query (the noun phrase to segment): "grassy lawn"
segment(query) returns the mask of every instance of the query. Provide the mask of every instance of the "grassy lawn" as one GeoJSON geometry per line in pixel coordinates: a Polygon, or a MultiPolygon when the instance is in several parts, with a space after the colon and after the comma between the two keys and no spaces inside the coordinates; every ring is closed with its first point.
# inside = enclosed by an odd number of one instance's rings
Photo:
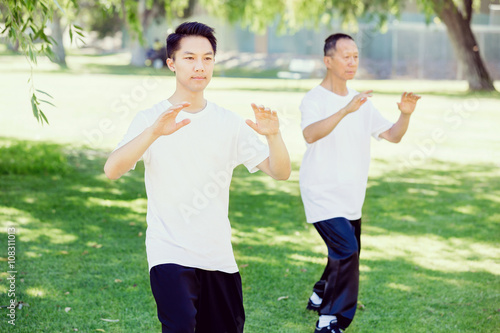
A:
{"type": "MultiPolygon", "coordinates": [[[[142,165],[116,182],[108,180],[101,171],[107,154],[119,140],[137,111],[169,96],[174,86],[173,77],[127,68],[121,56],[68,58],[71,70],[61,71],[47,63],[35,76],[36,87],[53,95],[57,108],[45,109],[51,125],[40,127],[33,119],[30,109],[26,81],[29,75],[21,58],[5,53],[0,59],[0,137],[0,306],[10,304],[6,227],[16,227],[16,299],[26,305],[16,311],[16,327],[9,326],[6,307],[0,309],[0,332],[161,332],[154,301],[150,291],[145,249],[146,205],[142,165]]],[[[500,119],[499,96],[465,94],[464,82],[390,81],[357,81],[352,84],[358,89],[375,89],[374,104],[391,120],[397,117],[395,104],[402,88],[424,94],[405,140],[398,145],[373,142],[373,159],[363,218],[359,309],[349,332],[499,332],[500,316],[500,136],[497,129],[500,119]]],[[[236,169],[231,187],[230,216],[233,228],[233,246],[243,281],[247,333],[291,332],[313,332],[316,316],[304,309],[312,287],[326,263],[326,247],[311,225],[306,224],[298,184],[298,172],[304,147],[300,132],[298,105],[305,91],[317,84],[318,80],[290,81],[260,79],[214,78],[206,97],[246,117],[252,116],[248,105],[253,101],[274,107],[280,111],[283,135],[293,158],[293,174],[288,182],[276,182],[260,173],[250,175],[241,166],[236,169]]]]}

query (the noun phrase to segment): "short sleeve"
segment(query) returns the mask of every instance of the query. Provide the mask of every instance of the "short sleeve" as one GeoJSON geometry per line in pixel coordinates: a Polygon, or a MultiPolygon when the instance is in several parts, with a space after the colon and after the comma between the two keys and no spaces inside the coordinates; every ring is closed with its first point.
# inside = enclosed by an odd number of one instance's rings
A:
{"type": "MultiPolygon", "coordinates": [[[[122,147],[131,141],[143,132],[149,125],[145,116],[143,112],[139,112],[134,118],[131,123],[126,133],[115,149],[116,150],[122,147]]],[[[148,148],[142,158],[146,161],[149,157],[149,148],[148,148]]],[[[135,169],[135,166],[131,169],[135,169]]]]}
{"type": "Polygon", "coordinates": [[[255,131],[248,126],[242,119],[237,139],[237,148],[236,165],[244,164],[248,171],[252,173],[258,171],[257,166],[266,159],[269,155],[269,150],[268,146],[261,141],[255,131]]]}
{"type": "Polygon", "coordinates": [[[300,106],[301,116],[301,129],[304,130],[308,126],[314,123],[324,119],[324,116],[319,107],[318,104],[311,99],[306,96],[302,101],[300,106]]]}
{"type": "Polygon", "coordinates": [[[379,111],[375,108],[371,102],[369,101],[370,105],[370,109],[371,119],[370,126],[371,124],[370,130],[372,137],[376,139],[377,140],[381,140],[380,134],[381,134],[389,129],[393,126],[393,123],[388,120],[381,115],[379,111]]]}

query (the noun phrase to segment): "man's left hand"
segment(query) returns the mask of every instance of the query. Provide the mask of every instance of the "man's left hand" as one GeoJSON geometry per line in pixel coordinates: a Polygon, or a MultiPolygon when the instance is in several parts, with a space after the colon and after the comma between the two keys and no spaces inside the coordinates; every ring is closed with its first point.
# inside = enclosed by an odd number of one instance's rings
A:
{"type": "Polygon", "coordinates": [[[277,112],[263,106],[262,105],[258,106],[253,103],[251,105],[255,113],[256,123],[248,119],[246,121],[247,124],[259,134],[267,136],[275,135],[279,133],[279,120],[277,114],[277,112]]]}
{"type": "Polygon", "coordinates": [[[397,103],[399,110],[404,114],[411,115],[415,109],[417,102],[421,97],[411,92],[410,93],[404,92],[401,98],[401,102],[397,103]]]}

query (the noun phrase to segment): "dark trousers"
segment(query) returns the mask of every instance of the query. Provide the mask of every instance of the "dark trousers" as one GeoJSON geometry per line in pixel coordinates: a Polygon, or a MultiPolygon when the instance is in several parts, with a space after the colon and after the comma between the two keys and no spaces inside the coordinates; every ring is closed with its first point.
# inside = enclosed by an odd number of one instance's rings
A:
{"type": "Polygon", "coordinates": [[[323,299],[319,311],[319,315],[336,315],[339,327],[343,329],[347,328],[353,320],[356,311],[358,294],[359,280],[359,257],[361,245],[360,241],[361,227],[361,219],[351,221],[344,218],[334,218],[328,220],[317,222],[313,224],[327,245],[328,251],[328,261],[325,269],[320,279],[315,285],[313,290],[323,299]]]}
{"type": "Polygon", "coordinates": [[[241,278],[239,273],[230,274],[218,271],[210,271],[173,264],[163,264],[152,267],[150,273],[151,288],[157,305],[158,317],[162,325],[162,333],[242,333],[245,320],[242,293],[241,278]]]}

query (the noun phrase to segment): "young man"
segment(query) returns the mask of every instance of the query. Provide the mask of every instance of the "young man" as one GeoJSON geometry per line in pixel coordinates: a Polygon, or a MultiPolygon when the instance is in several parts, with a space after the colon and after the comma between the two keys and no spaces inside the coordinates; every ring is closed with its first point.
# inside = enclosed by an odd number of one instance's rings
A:
{"type": "Polygon", "coordinates": [[[108,178],[117,179],[134,167],[139,158],[143,158],[145,166],[145,182],[148,200],[146,244],[152,291],[157,304],[158,315],[163,332],[176,333],[242,333],[245,319],[242,298],[241,280],[231,246],[231,230],[228,215],[229,187],[233,169],[243,163],[250,172],[263,171],[275,179],[286,180],[291,172],[289,156],[280,134],[278,117],[274,111],[252,104],[257,122],[245,121],[235,114],[204,99],[204,90],[212,78],[216,45],[213,29],[201,23],[182,23],[167,39],[167,65],[176,75],[176,90],[169,98],[148,109],[137,114],[123,140],[109,157],[104,168],[108,178]],[[267,145],[258,140],[257,133],[266,137],[267,145]]]}
{"type": "Polygon", "coordinates": [[[313,293],[308,302],[307,308],[318,312],[320,316],[315,329],[316,333],[340,332],[349,326],[355,314],[358,294],[361,221],[361,211],[365,196],[370,158],[370,135],[378,140],[383,139],[395,143],[399,142],[407,130],[410,118],[420,96],[404,92],[398,106],[401,113],[398,121],[394,124],[383,118],[368,99],[371,95],[371,90],[360,93],[347,87],[347,81],[353,79],[357,70],[359,53],[355,42],[350,36],[343,34],[333,34],[326,39],[324,47],[324,60],[327,70],[326,76],[321,83],[306,94],[300,107],[302,118],[301,126],[307,145],[300,172],[300,187],[308,224],[312,222],[328,247],[328,262],[323,274],[313,289],[313,293]]]}

